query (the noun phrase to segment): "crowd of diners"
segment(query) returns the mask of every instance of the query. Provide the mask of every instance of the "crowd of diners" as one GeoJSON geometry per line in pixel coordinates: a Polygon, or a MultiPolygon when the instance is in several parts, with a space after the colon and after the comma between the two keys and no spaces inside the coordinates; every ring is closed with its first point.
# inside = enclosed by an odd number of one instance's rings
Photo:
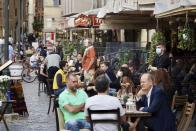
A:
{"type": "MultiPolygon", "coordinates": [[[[65,129],[73,131],[79,131],[79,129],[86,128],[90,129],[88,109],[94,109],[107,110],[119,108],[120,109],[121,123],[122,130],[125,131],[136,129],[139,131],[143,131],[145,126],[147,126],[149,130],[158,131],[176,131],[175,116],[171,110],[171,104],[173,96],[176,92],[180,95],[189,95],[189,102],[193,102],[195,99],[191,90],[196,81],[196,63],[195,59],[190,59],[188,64],[183,59],[179,59],[172,61],[166,53],[166,48],[164,43],[158,43],[156,49],[156,56],[152,64],[148,66],[148,70],[144,72],[139,72],[139,66],[132,63],[125,63],[116,71],[111,68],[110,62],[104,60],[104,57],[96,58],[96,52],[91,39],[87,39],[83,41],[86,48],[84,53],[78,53],[76,61],[69,56],[65,59],[61,58],[57,52],[50,52],[45,58],[40,68],[40,80],[45,82],[46,86],[52,89],[52,92],[58,97],[60,109],[63,113],[65,122],[65,129]],[[148,112],[152,114],[150,117],[140,120],[139,123],[127,121],[125,111],[119,99],[132,93],[138,98],[136,102],[137,110],[148,112]],[[53,79],[52,85],[47,85],[47,79],[53,79]]],[[[99,131],[114,131],[118,128],[113,124],[106,124],[96,124],[94,130],[99,131]]],[[[48,88],[48,93],[50,94],[51,90],[48,88]]]]}

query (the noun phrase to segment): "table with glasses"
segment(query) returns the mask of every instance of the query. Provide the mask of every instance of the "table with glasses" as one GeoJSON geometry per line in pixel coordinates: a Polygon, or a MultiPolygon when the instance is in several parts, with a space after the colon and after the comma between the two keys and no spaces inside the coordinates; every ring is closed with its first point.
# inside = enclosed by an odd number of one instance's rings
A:
{"type": "Polygon", "coordinates": [[[132,112],[126,111],[125,112],[125,113],[128,119],[129,117],[129,119],[132,118],[145,117],[150,117],[151,115],[151,113],[147,112],[139,111],[135,110],[137,111],[130,111],[132,112]]]}

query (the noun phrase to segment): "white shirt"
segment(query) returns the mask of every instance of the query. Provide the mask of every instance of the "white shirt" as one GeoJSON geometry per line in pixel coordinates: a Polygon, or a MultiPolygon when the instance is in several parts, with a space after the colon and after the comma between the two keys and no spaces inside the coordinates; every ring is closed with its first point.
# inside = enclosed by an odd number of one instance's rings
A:
{"type": "Polygon", "coordinates": [[[9,48],[9,58],[11,61],[14,54],[14,50],[12,46],[10,44],[8,48],[9,48]]]}
{"type": "Polygon", "coordinates": [[[59,62],[61,61],[61,57],[57,54],[51,54],[49,55],[45,58],[47,62],[47,69],[48,69],[52,66],[60,67],[59,66],[59,62]]]}
{"type": "Polygon", "coordinates": [[[36,65],[37,60],[38,60],[36,55],[34,53],[30,58],[30,64],[32,67],[35,63],[36,65]]]}
{"type": "MultiPolygon", "coordinates": [[[[89,116],[87,109],[90,108],[92,110],[108,110],[115,109],[119,108],[120,110],[120,116],[123,116],[125,114],[125,110],[123,109],[121,104],[119,100],[115,97],[107,95],[95,95],[95,96],[88,98],[86,102],[84,111],[86,116],[89,116]]],[[[94,125],[94,131],[118,131],[118,129],[116,125],[111,123],[98,123],[94,125]]],[[[105,115],[107,114],[102,115],[104,114],[101,114],[92,116],[94,119],[107,118],[111,118],[116,117],[112,114],[109,114],[105,115]]]]}
{"type": "Polygon", "coordinates": [[[151,88],[147,95],[145,96],[147,96],[148,108],[150,104],[150,99],[153,86],[152,88],[151,86],[151,88]]]}

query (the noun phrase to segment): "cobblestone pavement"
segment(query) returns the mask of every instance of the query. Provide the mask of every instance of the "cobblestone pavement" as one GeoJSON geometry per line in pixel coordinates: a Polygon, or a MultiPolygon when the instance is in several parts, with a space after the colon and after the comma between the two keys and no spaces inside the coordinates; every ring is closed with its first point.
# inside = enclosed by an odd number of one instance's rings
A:
{"type": "MultiPolygon", "coordinates": [[[[10,130],[11,131],[54,131],[56,130],[55,117],[54,112],[51,111],[49,115],[47,115],[48,104],[48,100],[49,100],[47,95],[43,93],[40,94],[40,97],[38,97],[38,82],[36,81],[32,83],[23,83],[23,89],[26,103],[29,114],[29,116],[21,117],[19,119],[12,122],[8,122],[8,126],[10,130]]],[[[0,126],[0,131],[4,131],[6,130],[4,126],[1,121],[0,126]]]]}

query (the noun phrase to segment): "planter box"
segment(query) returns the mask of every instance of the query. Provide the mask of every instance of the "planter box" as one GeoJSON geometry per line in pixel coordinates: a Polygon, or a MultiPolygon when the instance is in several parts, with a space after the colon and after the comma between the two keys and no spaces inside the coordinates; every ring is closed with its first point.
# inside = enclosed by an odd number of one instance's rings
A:
{"type": "Polygon", "coordinates": [[[23,70],[23,66],[21,64],[15,63],[9,66],[10,76],[14,77],[21,76],[22,70],[23,70]]]}

